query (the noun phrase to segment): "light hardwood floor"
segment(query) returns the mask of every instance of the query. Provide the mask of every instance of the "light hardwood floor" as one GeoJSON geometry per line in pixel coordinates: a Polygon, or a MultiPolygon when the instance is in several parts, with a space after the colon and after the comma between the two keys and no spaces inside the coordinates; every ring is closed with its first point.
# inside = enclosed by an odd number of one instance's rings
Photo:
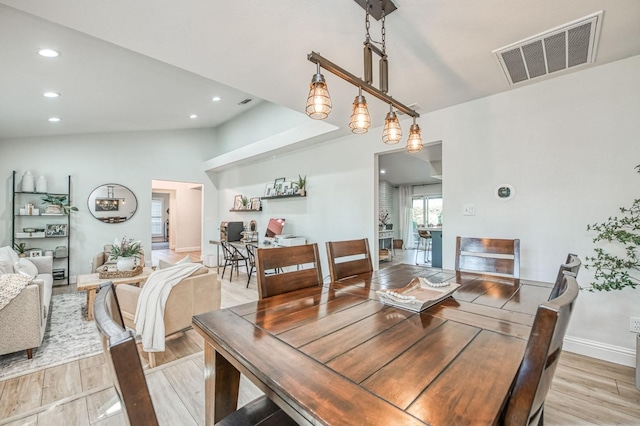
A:
{"type": "MultiPolygon", "coordinates": [[[[124,421],[101,354],[69,363],[0,382],[0,425],[123,425],[124,421]]],[[[640,392],[634,386],[634,369],[570,353],[564,351],[545,405],[545,424],[550,425],[640,425],[640,392]]],[[[203,340],[194,330],[178,334],[168,341],[165,355],[156,357],[160,366],[147,371],[147,380],[161,425],[202,425],[204,417],[203,340]]],[[[222,283],[222,306],[226,307],[257,299],[255,276],[251,278],[249,288],[246,288],[247,276],[243,271],[230,282],[228,270],[222,283]]],[[[240,403],[245,404],[259,395],[260,391],[243,377],[241,384],[240,403]]],[[[385,267],[397,262],[415,263],[415,252],[411,250],[397,250],[393,262],[384,262],[379,265],[385,267]]],[[[186,253],[175,253],[169,250],[153,251],[153,261],[156,265],[159,259],[174,262],[184,257],[186,253]]],[[[200,252],[190,252],[190,258],[199,260],[200,252]]],[[[57,291],[76,291],[70,286],[57,291]]],[[[141,355],[146,369],[149,362],[141,355]]]]}

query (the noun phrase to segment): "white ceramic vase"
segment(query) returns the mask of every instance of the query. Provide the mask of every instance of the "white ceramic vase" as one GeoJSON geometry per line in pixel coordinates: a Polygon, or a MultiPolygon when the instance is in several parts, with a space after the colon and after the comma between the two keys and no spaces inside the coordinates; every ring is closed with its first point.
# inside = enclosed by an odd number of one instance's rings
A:
{"type": "Polygon", "coordinates": [[[134,269],[135,265],[135,257],[131,256],[132,257],[122,257],[118,258],[117,263],[117,269],[120,271],[130,271],[134,269]]]}
{"type": "Polygon", "coordinates": [[[22,179],[22,192],[34,192],[35,188],[34,182],[34,178],[30,171],[26,171],[23,176],[22,179]]]}
{"type": "Polygon", "coordinates": [[[36,181],[36,192],[42,193],[46,193],[47,191],[47,182],[44,176],[40,176],[36,181]]]}

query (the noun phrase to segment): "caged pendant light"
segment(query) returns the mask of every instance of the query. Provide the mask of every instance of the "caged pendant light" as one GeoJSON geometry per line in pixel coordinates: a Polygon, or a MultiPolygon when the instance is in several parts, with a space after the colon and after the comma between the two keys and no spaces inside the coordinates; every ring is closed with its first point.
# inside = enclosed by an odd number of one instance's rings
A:
{"type": "Polygon", "coordinates": [[[421,132],[420,128],[416,123],[416,118],[420,116],[416,111],[397,101],[387,94],[388,90],[388,58],[386,52],[386,41],[385,16],[397,9],[392,0],[353,0],[365,9],[366,36],[364,44],[364,79],[359,78],[315,52],[311,52],[306,58],[317,65],[317,71],[312,78],[306,106],[306,114],[313,119],[325,119],[331,111],[332,105],[326,82],[321,72],[321,68],[337,76],[359,88],[359,94],[354,101],[349,126],[353,133],[359,134],[366,133],[371,124],[366,101],[362,94],[363,90],[390,105],[390,110],[386,117],[382,137],[383,142],[387,144],[394,144],[399,142],[402,136],[402,132],[395,109],[413,118],[413,124],[410,129],[409,139],[407,145],[407,152],[419,152],[422,147],[421,132]],[[369,19],[370,15],[382,22],[382,42],[372,41],[369,31],[370,24],[369,19]],[[372,58],[374,53],[380,57],[379,66],[380,90],[372,85],[373,77],[372,58]],[[381,44],[381,49],[373,44],[381,44]]]}
{"type": "Polygon", "coordinates": [[[324,77],[321,73],[320,66],[318,63],[317,69],[317,73],[313,76],[310,84],[310,88],[306,106],[306,114],[313,119],[326,119],[332,108],[331,100],[324,77]]]}
{"type": "Polygon", "coordinates": [[[390,104],[390,110],[386,117],[383,132],[382,141],[387,144],[395,144],[399,142],[402,136],[402,131],[397,116],[393,110],[393,106],[390,104]]]}
{"type": "Polygon", "coordinates": [[[351,114],[349,126],[352,132],[356,134],[360,134],[367,133],[368,129],[371,125],[370,118],[367,105],[365,98],[362,94],[362,90],[360,87],[359,91],[359,95],[355,99],[353,103],[352,116],[351,114]]]}

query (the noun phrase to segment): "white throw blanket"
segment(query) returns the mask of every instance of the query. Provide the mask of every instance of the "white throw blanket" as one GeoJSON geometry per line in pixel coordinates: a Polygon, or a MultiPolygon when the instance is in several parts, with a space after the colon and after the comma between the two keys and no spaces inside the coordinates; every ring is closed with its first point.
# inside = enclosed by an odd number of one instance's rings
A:
{"type": "Polygon", "coordinates": [[[165,350],[165,336],[164,313],[166,302],[173,287],[183,279],[187,277],[203,266],[199,264],[190,263],[186,263],[155,271],[149,276],[140,293],[137,305],[135,319],[136,333],[142,337],[143,350],[146,352],[161,352],[165,350]]]}

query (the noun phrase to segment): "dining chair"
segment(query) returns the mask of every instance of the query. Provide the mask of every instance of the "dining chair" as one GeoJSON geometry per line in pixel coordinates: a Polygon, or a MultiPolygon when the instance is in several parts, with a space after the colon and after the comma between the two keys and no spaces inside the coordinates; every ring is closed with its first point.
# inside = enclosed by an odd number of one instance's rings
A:
{"type": "MultiPolygon", "coordinates": [[[[101,284],[94,302],[95,323],[102,337],[104,354],[111,374],[126,424],[133,426],[155,426],[159,424],[146,380],[145,375],[132,331],[124,328],[115,289],[112,282],[101,284]]],[[[295,425],[295,422],[264,394],[250,402],[222,419],[215,425],[224,426],[251,425],[265,424],[295,425]]]]}
{"type": "Polygon", "coordinates": [[[543,425],[544,402],[552,381],[561,353],[563,341],[579,290],[579,285],[573,276],[564,273],[561,286],[562,292],[555,298],[542,304],[538,307],[523,359],[519,369],[510,395],[507,403],[503,419],[503,425],[543,425]]]}
{"type": "Polygon", "coordinates": [[[554,286],[550,295],[549,300],[555,299],[563,290],[562,287],[564,274],[567,273],[571,274],[575,278],[576,278],[581,265],[581,261],[577,255],[569,253],[566,262],[560,265],[557,277],[554,286]]]}
{"type": "Polygon", "coordinates": [[[148,388],[145,376],[132,331],[125,329],[112,281],[101,285],[94,302],[94,316],[96,325],[102,337],[104,354],[113,377],[114,386],[120,400],[124,418],[133,426],[144,425],[156,426],[158,422],[148,388]]]}
{"type": "Polygon", "coordinates": [[[304,288],[323,285],[322,274],[318,247],[316,243],[299,246],[270,248],[257,248],[256,253],[256,271],[258,292],[260,300],[280,294],[304,288]],[[266,271],[282,269],[281,273],[270,274],[266,271]],[[309,263],[314,266],[305,268],[309,263]],[[296,270],[291,270],[294,266],[296,270]]]}
{"type": "Polygon", "coordinates": [[[226,241],[221,241],[221,246],[223,247],[224,261],[223,271],[222,278],[224,278],[224,274],[227,266],[231,267],[230,281],[232,280],[234,267],[238,275],[239,273],[239,267],[243,266],[244,263],[244,267],[247,272],[249,271],[247,264],[247,257],[241,252],[232,244],[226,241]]]}
{"type": "Polygon", "coordinates": [[[246,287],[248,288],[249,286],[250,280],[253,273],[255,269],[255,253],[256,247],[252,244],[248,243],[247,245],[246,243],[247,260],[249,268],[248,275],[247,283],[246,287]]]}
{"type": "Polygon", "coordinates": [[[520,277],[519,271],[520,259],[520,239],[497,239],[483,238],[463,237],[457,236],[456,243],[455,270],[457,276],[461,272],[468,272],[510,277],[518,281],[520,277]]]}
{"type": "Polygon", "coordinates": [[[333,282],[351,276],[373,271],[371,256],[369,248],[368,239],[363,239],[342,241],[330,242],[326,242],[326,246],[331,280],[333,282]],[[348,257],[351,259],[343,259],[348,257]]]}

